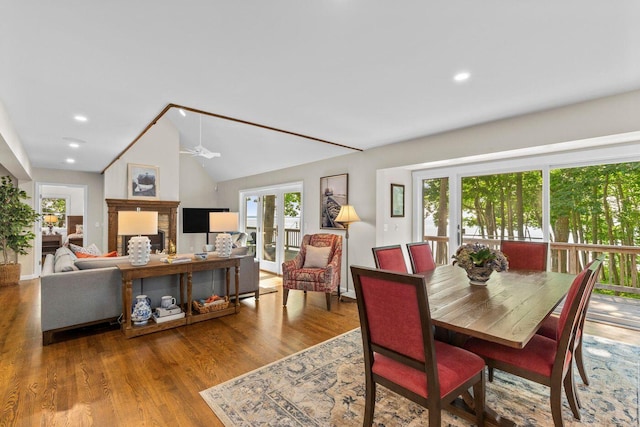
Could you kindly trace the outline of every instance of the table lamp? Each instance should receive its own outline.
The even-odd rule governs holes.
[[[231,255],[232,247],[232,238],[229,232],[238,231],[238,212],[209,212],[209,230],[213,233],[219,233],[216,238],[216,244],[215,244],[217,256],[222,257],[228,257]]]
[[[48,214],[43,217],[44,222],[48,225],[50,234],[53,234],[53,226],[58,223],[58,218],[57,216],[52,214]]]
[[[357,222],[361,220],[357,214],[354,207],[351,205],[342,205],[340,210],[334,222],[342,223],[346,231],[345,235],[346,241],[346,251],[347,291],[342,295],[356,300],[355,293],[349,290],[349,244],[349,227],[350,223]]]
[[[153,235],[158,233],[158,212],[141,211],[139,207],[136,211],[118,211],[118,235],[132,236],[128,243],[128,253],[130,263],[136,266],[145,265],[150,261],[151,248],[150,239],[145,235]]]

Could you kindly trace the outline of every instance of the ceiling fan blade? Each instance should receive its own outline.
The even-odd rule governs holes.
[[[211,159],[215,157],[221,157],[221,155],[222,154],[218,153],[211,152],[207,150],[206,152],[202,152],[200,155],[208,159]]]

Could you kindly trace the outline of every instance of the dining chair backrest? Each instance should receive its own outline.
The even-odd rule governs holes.
[[[388,245],[390,246],[374,247],[372,250],[376,268],[403,273],[408,273],[407,267],[402,249],[400,245]]]
[[[581,276],[588,275],[588,279],[584,291],[580,296],[580,301],[578,301],[578,310],[576,314],[576,328],[581,328],[586,314],[586,309],[600,270],[602,265],[602,258],[598,258],[592,262],[578,275],[570,287],[558,320],[556,335],[560,340],[567,322],[571,315],[571,306],[575,304],[579,291],[579,287],[577,283]]]
[[[436,267],[429,242],[415,242],[406,244],[412,270],[414,274],[434,270]]]
[[[427,408],[429,413],[429,425],[439,426],[443,399],[447,404],[473,385],[474,391],[474,404],[481,409],[477,415],[478,425],[484,425],[484,361],[479,357],[458,347],[434,341],[425,278],[421,276],[356,266],[351,267],[361,327],[365,363],[366,395],[364,426],[372,425],[377,383]]]
[[[531,242],[525,241],[503,240],[501,243],[501,252],[506,256],[509,263],[509,270],[525,270],[546,271],[547,267],[547,260],[548,242]]]
[[[574,280],[568,292],[558,320],[557,329],[556,334],[558,338],[558,352],[574,351],[574,342],[581,324],[582,317],[591,292],[595,283],[596,275],[600,268],[603,259],[597,259],[579,273]],[[570,362],[570,358],[567,358],[565,353],[563,363]],[[556,357],[563,357],[561,354]]]

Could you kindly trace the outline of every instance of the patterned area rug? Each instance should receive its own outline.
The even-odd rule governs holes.
[[[364,369],[360,329],[345,334],[199,393],[225,426],[362,426],[364,405]],[[638,426],[638,408],[640,348],[605,339],[586,335],[584,340],[585,360],[591,383],[589,387],[583,385],[576,370],[576,381],[582,404],[582,422],[574,420],[565,398],[563,413],[565,425]],[[553,426],[550,410],[548,388],[496,370],[494,383],[487,382],[487,404],[497,412],[523,426]],[[426,410],[379,385],[374,420],[375,426],[425,426],[429,423]],[[443,426],[467,426],[471,424],[443,410]]]

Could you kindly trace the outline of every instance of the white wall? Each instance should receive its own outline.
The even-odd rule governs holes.
[[[82,186],[70,186],[48,185],[44,185],[41,189],[41,196],[45,198],[65,198],[68,200],[67,207],[67,215],[84,215],[84,190]]]
[[[238,206],[238,192],[243,189],[271,185],[279,182],[302,181],[304,186],[305,233],[319,232],[319,177],[343,173],[349,173],[349,203],[354,205],[362,221],[350,226],[350,264],[373,266],[371,248],[388,242],[411,241],[411,221],[412,205],[407,205],[405,220],[390,222],[386,215],[391,183],[401,179],[405,185],[407,200],[411,198],[412,191],[410,179],[403,173],[389,172],[377,173],[385,169],[400,168],[419,163],[556,143],[640,130],[640,90],[560,108],[498,121],[381,147],[328,160],[236,180],[218,183],[218,202],[236,210]],[[380,229],[386,222],[392,227],[387,233]]]
[[[186,156],[180,156],[180,136],[177,129],[168,118],[163,117],[125,153],[105,171],[104,188],[105,198],[128,199],[127,186],[127,179],[128,163],[132,163],[155,166],[159,168],[158,179],[158,190],[159,200],[168,201],[181,201],[178,210],[178,230],[176,248],[179,253],[196,252],[201,250],[205,242],[206,235],[182,234],[181,212],[183,207],[215,207],[215,184],[196,159]],[[103,238],[106,243],[108,230],[105,229]],[[106,222],[106,203],[103,215]]]
[[[201,251],[203,246],[206,242],[206,234],[189,233],[185,234],[181,233],[182,227],[182,208],[186,207],[205,208],[218,207],[215,201],[216,197],[215,184],[202,166],[201,161],[193,157],[184,155],[180,157],[180,172],[179,177],[180,189],[180,203],[178,226],[178,244],[177,249],[179,253],[189,253]]]
[[[153,126],[127,151],[104,172],[104,192],[105,198],[122,199],[128,199],[127,185],[128,181],[127,175],[129,163],[155,166],[159,168],[157,183],[159,200],[168,201],[179,201],[179,175],[180,163],[178,154],[179,148],[179,132],[168,119],[163,118]]]

